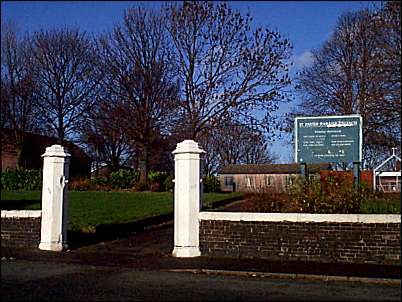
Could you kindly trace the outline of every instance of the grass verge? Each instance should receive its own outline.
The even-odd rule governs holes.
[[[173,213],[173,194],[169,192],[110,192],[88,191],[69,191],[69,230],[86,232],[91,233],[95,232],[97,227],[101,225],[123,224],[130,223],[148,218],[166,214]],[[34,210],[41,209],[41,191],[1,191],[1,209]],[[203,206],[209,208],[213,203],[243,195],[239,193],[204,193],[203,198]]]

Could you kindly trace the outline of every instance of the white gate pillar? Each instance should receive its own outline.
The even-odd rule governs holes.
[[[66,149],[60,145],[54,145],[47,147],[45,153],[41,156],[44,158],[42,196],[41,240],[39,246],[40,250],[61,251],[67,247],[67,228],[68,190],[67,186],[68,180],[70,155]]]
[[[173,257],[195,257],[200,256],[199,241],[199,224],[198,215],[200,210],[201,198],[200,168],[201,154],[206,152],[199,148],[197,143],[191,140],[186,140],[177,144],[177,148],[173,151],[175,163],[175,171],[174,210],[174,249],[172,253]]]

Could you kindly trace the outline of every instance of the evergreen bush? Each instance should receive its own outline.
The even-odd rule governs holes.
[[[203,177],[203,184],[204,192],[207,193],[219,193],[220,191],[220,185],[219,181],[217,177],[212,175],[208,175]]]
[[[18,168],[14,170],[7,169],[6,171],[1,172],[1,190],[41,190],[42,186],[42,171],[33,169]]]
[[[131,189],[139,179],[139,173],[137,170],[125,169],[120,169],[118,170],[110,173],[109,179],[109,183],[113,189]]]
[[[165,187],[164,186],[165,181],[169,175],[168,174],[167,172],[155,171],[150,170],[148,174],[149,185],[150,190],[155,192],[162,191],[166,191]]]

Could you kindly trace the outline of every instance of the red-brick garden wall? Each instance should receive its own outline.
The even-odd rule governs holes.
[[[400,223],[355,223],[325,222],[255,221],[200,220],[200,248],[202,256],[219,256],[253,258],[262,258],[270,260],[297,261],[308,261],[332,263],[366,263],[400,265],[400,256],[401,252],[400,241]]]
[[[1,246],[19,247],[38,248],[40,242],[41,226],[41,217],[1,217]]]
[[[336,179],[339,178],[345,180],[348,184],[353,184],[353,172],[351,171],[331,171],[324,170],[320,171],[320,179],[321,183],[325,186],[325,184],[327,181],[328,177],[332,176],[332,177]],[[371,170],[362,170],[360,173],[360,182],[367,185],[368,189],[372,190],[373,188],[373,171]]]

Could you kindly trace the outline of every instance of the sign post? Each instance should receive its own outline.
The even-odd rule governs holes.
[[[302,161],[300,169],[301,170],[301,174],[304,180],[306,180],[307,176],[307,165],[304,161],[303,163]]]
[[[360,183],[360,162],[354,162],[353,165],[353,182],[355,190],[357,190]]]
[[[344,116],[301,117],[295,117],[295,161],[301,164],[301,171],[305,176],[306,164],[312,163],[335,162],[353,163],[353,170],[354,184],[357,189],[360,179],[360,164],[362,160],[362,117],[359,115],[346,115]]]

